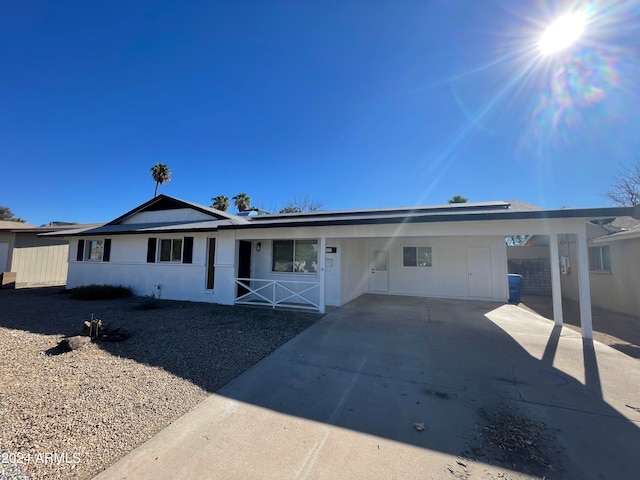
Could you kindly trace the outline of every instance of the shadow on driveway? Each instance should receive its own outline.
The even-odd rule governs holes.
[[[640,443],[639,414],[630,407],[640,405],[637,387],[640,376],[637,363],[595,342],[583,341],[578,334],[509,304],[365,295],[331,313],[219,392],[226,397],[278,412],[451,455],[483,462],[544,478],[634,478],[640,470],[637,448]],[[424,431],[415,430],[415,423],[426,425]]]
[[[596,307],[592,307],[592,318],[594,339],[619,351],[633,358],[640,359],[640,317],[633,316]],[[536,295],[524,295],[520,306],[548,319],[553,319],[552,297],[548,296]],[[579,306],[578,302],[563,298],[563,321],[566,326],[576,331],[581,331]]]

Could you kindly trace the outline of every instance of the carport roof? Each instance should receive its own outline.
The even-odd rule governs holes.
[[[247,224],[235,226],[223,226],[219,228],[271,228],[313,226],[415,223],[496,220],[571,218],[583,218],[587,220],[605,217],[626,215],[640,217],[640,207],[614,207],[547,210],[521,201],[500,201],[498,202],[451,204],[430,206],[356,210],[311,212],[250,217],[251,221]]]

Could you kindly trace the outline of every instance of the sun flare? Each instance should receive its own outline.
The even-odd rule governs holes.
[[[554,21],[547,29],[542,36],[538,44],[539,49],[543,55],[549,55],[564,49],[574,43],[583,33],[586,21],[586,16],[580,12],[575,12],[566,14]]]

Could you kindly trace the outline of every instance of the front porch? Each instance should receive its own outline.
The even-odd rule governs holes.
[[[313,310],[320,312],[321,310],[319,295],[320,287],[319,282],[303,281],[285,281],[269,279],[245,278],[235,278],[236,292],[235,304],[264,306]]]

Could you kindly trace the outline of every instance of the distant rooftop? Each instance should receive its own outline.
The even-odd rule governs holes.
[[[22,222],[10,221],[0,220],[0,230],[12,230],[19,229],[38,228],[34,226],[27,223]]]

